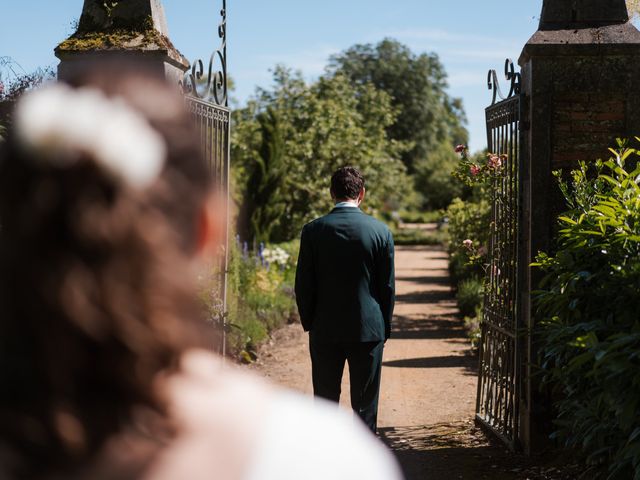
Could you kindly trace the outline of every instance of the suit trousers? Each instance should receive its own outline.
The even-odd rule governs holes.
[[[310,333],[310,352],[312,364],[312,375],[314,395],[333,401],[339,402],[341,391],[341,385],[345,362],[348,363],[350,380],[351,402],[352,409],[375,434],[377,430],[377,416],[384,342],[332,342],[315,338]]]

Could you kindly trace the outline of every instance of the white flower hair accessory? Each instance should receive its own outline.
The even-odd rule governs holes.
[[[104,171],[132,187],[141,189],[149,186],[159,175],[163,167],[167,152],[166,144],[163,138],[140,113],[128,106],[123,99],[109,98],[99,90],[89,87],[74,89],[63,84],[55,84],[27,94],[17,105],[14,118],[18,138],[28,148],[36,151],[41,158],[58,167],[69,166],[77,161],[79,152],[90,155]]]

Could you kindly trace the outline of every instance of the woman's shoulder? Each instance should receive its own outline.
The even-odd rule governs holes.
[[[272,388],[261,379],[241,371],[231,364],[226,364],[222,358],[202,350],[192,350],[183,355],[179,373],[163,380],[161,389],[165,392],[169,416],[176,430],[176,437],[158,457],[146,478],[151,480],[172,480],[178,478],[187,478],[191,480],[237,480],[243,478],[247,463],[258,447],[257,432],[261,430],[274,394]]]
[[[223,360],[207,352],[194,351],[184,355],[181,374],[166,381],[171,414],[178,428],[178,437],[160,456],[147,478],[161,480],[177,478],[235,480],[356,480],[360,478],[370,480],[394,480],[402,478],[391,454],[360,422],[334,404],[273,387],[259,377],[231,365],[223,366]]]
[[[402,478],[396,462],[389,450],[350,413],[343,411],[337,404],[287,391],[279,391],[273,398],[267,420],[247,480],[330,480],[394,480]]]

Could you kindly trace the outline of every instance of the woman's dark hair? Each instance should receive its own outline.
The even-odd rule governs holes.
[[[201,313],[194,299],[189,262],[196,248],[198,219],[212,183],[182,97],[175,88],[151,76],[104,69],[72,80],[72,87],[93,87],[109,97],[119,97],[144,116],[166,142],[167,152],[164,169],[153,185],[143,190],[135,190],[105,174],[89,154],[65,169],[46,164],[25,150],[10,131],[0,153],[0,478],[35,478],[50,472],[71,471],[90,462],[113,436],[133,427],[139,411],[164,419],[165,404],[155,385],[159,373],[175,370],[182,351],[199,343],[196,325]]]
[[[365,179],[359,170],[350,166],[346,166],[337,170],[333,175],[331,179],[331,192],[334,198],[338,200],[351,199],[357,199],[359,194],[365,186]]]

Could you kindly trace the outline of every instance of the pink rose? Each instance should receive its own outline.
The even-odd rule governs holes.
[[[470,172],[472,176],[476,176],[480,173],[481,169],[476,165],[472,165],[470,168]]]
[[[473,247],[473,241],[469,239],[467,239],[462,242],[464,247],[468,249],[474,248]]]
[[[490,155],[488,164],[490,168],[495,169],[499,169],[502,165],[502,161],[500,157],[496,155]]]
[[[455,152],[457,153],[461,153],[465,151],[466,150],[466,146],[461,144],[462,145],[457,145],[455,148]]]

